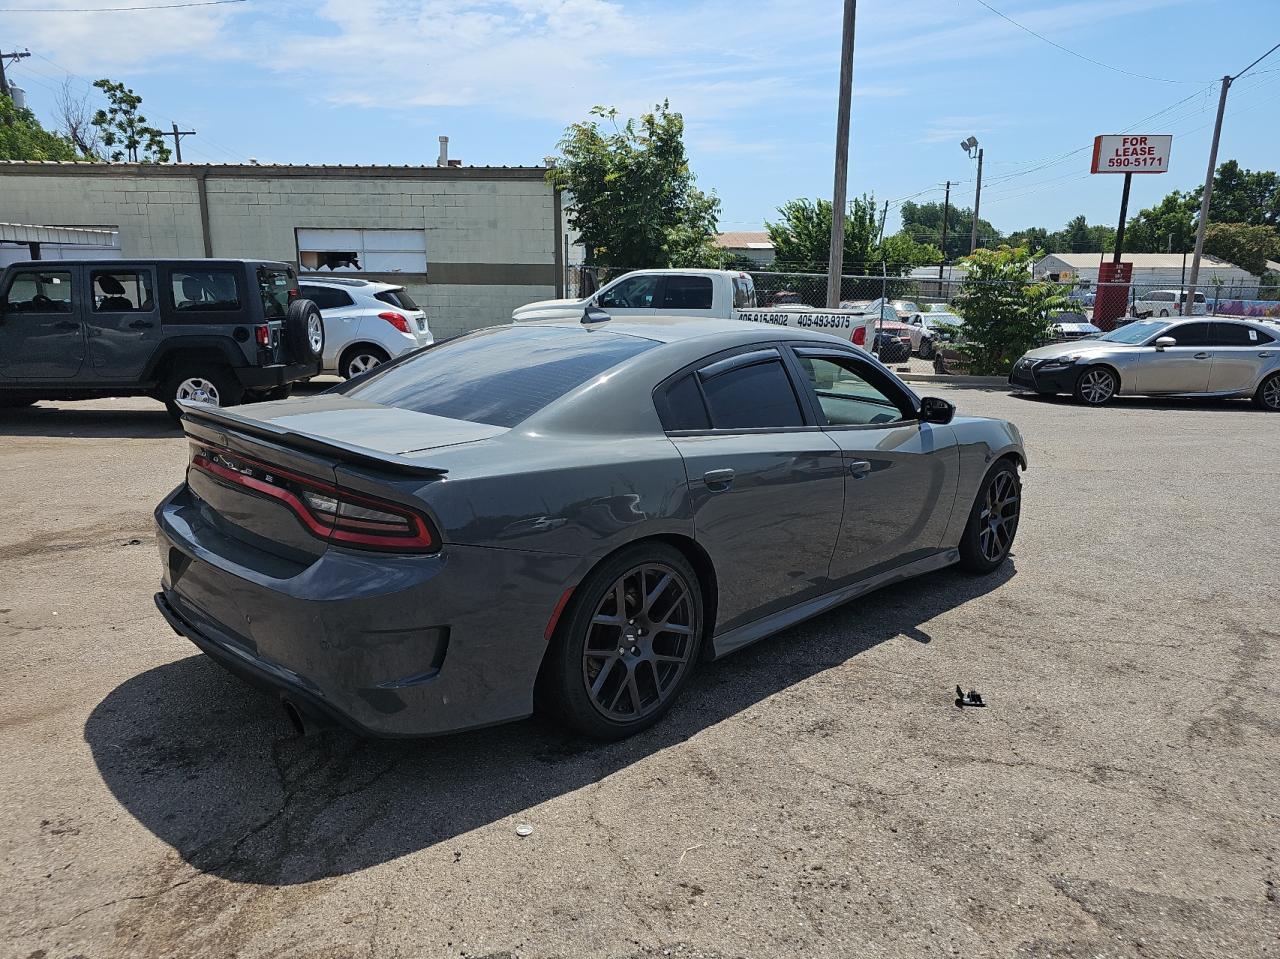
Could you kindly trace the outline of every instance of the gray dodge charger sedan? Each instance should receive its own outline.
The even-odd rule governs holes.
[[[1250,397],[1263,409],[1280,412],[1280,327],[1263,323],[1217,317],[1211,319],[1151,320],[1127,324],[1101,336],[1042,347],[1028,352],[1015,364],[1008,381],[1014,389],[1048,394],[1068,393],[1085,405],[1101,406],[1119,395],[1194,395],[1224,397]]]
[[[668,709],[700,660],[719,657],[875,588],[956,563],[973,572],[990,572],[1006,560],[1019,522],[1024,451],[1017,428],[1003,421],[956,416],[951,403],[917,396],[863,350],[821,333],[738,322],[675,317],[622,321],[591,313],[583,322],[553,321],[483,330],[418,351],[314,397],[234,408],[184,407],[190,457],[185,481],[155,509],[163,587],[155,602],[172,627],[230,670],[280,696],[294,719],[328,717],[369,736],[428,735],[522,718],[543,707],[588,736],[617,739],[652,724]]]

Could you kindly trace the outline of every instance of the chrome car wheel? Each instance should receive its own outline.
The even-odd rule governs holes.
[[[979,545],[983,558],[991,562],[997,562],[1003,559],[1011,546],[1020,515],[1020,495],[1016,477],[1013,473],[1005,471],[997,474],[989,485],[979,519]]]
[[[592,616],[582,658],[582,676],[590,701],[597,711],[610,720],[632,723],[660,709],[672,697],[689,665],[698,629],[696,606],[688,583],[677,570],[663,563],[650,563],[635,567],[620,576],[602,598]]]
[[[366,372],[381,364],[382,361],[380,357],[367,353],[362,353],[352,356],[348,363],[346,374],[348,378],[354,377]]]
[[[207,379],[199,377],[189,377],[180,383],[175,392],[175,398],[179,400],[216,406],[221,406],[221,397],[215,384]]]
[[[1280,375],[1274,375],[1262,385],[1259,394],[1260,403],[1264,408],[1274,411],[1280,411]]]
[[[313,353],[318,354],[322,352],[324,343],[322,319],[318,313],[314,313],[309,316],[307,323],[307,337]]]
[[[1114,375],[1108,370],[1101,368],[1087,369],[1082,373],[1078,382],[1077,390],[1082,400],[1091,405],[1102,405],[1112,398],[1116,390],[1116,380]]]

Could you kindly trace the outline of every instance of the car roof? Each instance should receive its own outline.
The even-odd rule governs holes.
[[[56,269],[60,266],[120,266],[174,264],[188,266],[195,264],[242,264],[293,269],[293,265],[287,262],[263,259],[224,257],[179,258],[175,257],[144,257],[105,258],[84,258],[49,260],[30,260],[11,263],[10,267],[17,268]]]
[[[319,277],[312,274],[299,274],[298,279],[299,284],[330,286],[352,289],[358,289],[379,292],[389,289],[403,289],[402,285],[380,281],[375,281],[358,278],[340,277]]]
[[[731,340],[746,342],[810,340],[824,345],[843,340],[830,334],[768,323],[686,316],[619,317],[589,325],[594,328],[618,334],[629,335],[664,343],[671,343],[701,339],[720,339],[727,346],[735,345]],[[578,320],[553,319],[534,321],[526,321],[512,325],[527,326],[531,325],[579,328],[587,325]]]

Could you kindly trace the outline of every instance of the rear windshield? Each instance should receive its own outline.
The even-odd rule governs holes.
[[[399,288],[380,292],[374,294],[376,299],[389,305],[405,310],[416,311],[420,308],[404,288]]]
[[[444,342],[355,383],[344,391],[349,397],[387,406],[502,427],[512,427],[587,381],[624,361],[658,345],[655,341],[598,330],[524,326],[484,330]]]

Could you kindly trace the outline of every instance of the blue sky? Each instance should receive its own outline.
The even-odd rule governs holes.
[[[15,13],[18,8],[131,6],[162,0],[0,0],[0,46],[33,51],[10,72],[42,118],[52,117],[55,91],[71,73],[73,89],[101,75],[124,81],[144,97],[144,112],[159,125],[173,119],[200,133],[184,142],[184,158],[205,161],[432,163],[439,133],[451,136],[453,155],[473,164],[533,164],[552,152],[563,129],[599,102],[634,113],[665,97],[685,115],[690,156],[701,186],[722,198],[721,230],[756,230],[788,198],[830,196],[841,13],[839,0],[777,2],[553,0],[267,0],[140,13]],[[1190,188],[1203,178],[1219,78],[1238,71],[1280,39],[1276,0],[987,0],[993,7],[1057,43],[1116,68],[1160,79],[1139,79],[1082,61],[1016,28],[974,0],[861,0],[858,7],[849,192],[872,192],[879,201],[941,200],[943,180],[959,181],[952,200],[972,204],[973,168],[957,142],[973,133],[987,151],[982,213],[1004,232],[1031,224],[1057,228],[1077,212],[1111,225],[1118,213],[1120,177],[1088,176],[1089,145],[1095,133],[1174,133],[1170,174],[1135,177],[1131,210],[1150,204],[1173,188]],[[1280,51],[1232,88],[1221,154],[1253,169],[1280,167]]]

